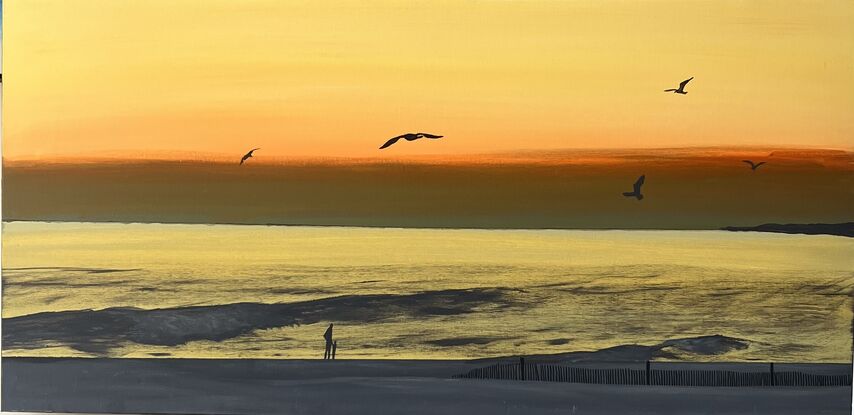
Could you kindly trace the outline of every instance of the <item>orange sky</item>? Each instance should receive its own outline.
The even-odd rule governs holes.
[[[492,1],[356,2],[183,0],[179,1],[37,0],[4,3],[3,152],[6,159],[37,158],[87,154],[134,156],[140,152],[241,154],[251,147],[262,147],[257,156],[359,156],[485,153],[521,149],[746,145],[854,148],[854,2],[754,2]],[[376,148],[388,138],[407,131],[427,131],[446,135],[441,141],[401,143],[381,152]],[[695,77],[684,96],[662,93],[690,75]]]

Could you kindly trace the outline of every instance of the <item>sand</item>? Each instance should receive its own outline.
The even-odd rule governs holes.
[[[851,387],[795,388],[721,388],[599,385],[536,382],[457,380],[448,377],[485,364],[481,362],[453,361],[390,361],[347,360],[327,361],[285,360],[70,359],[33,358],[3,358],[2,410],[9,411],[94,412],[128,413],[305,414],[624,414],[805,414],[848,414],[851,409]],[[797,369],[825,373],[836,373],[850,369],[849,365],[798,365]]]

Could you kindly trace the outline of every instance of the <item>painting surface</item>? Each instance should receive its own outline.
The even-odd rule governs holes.
[[[718,412],[850,412],[854,270],[854,4],[845,1],[811,4],[799,2],[437,1],[170,1],[8,1],[3,4],[2,341],[4,411],[186,413],[377,413],[379,402],[390,413],[627,413],[682,413],[707,406]]]

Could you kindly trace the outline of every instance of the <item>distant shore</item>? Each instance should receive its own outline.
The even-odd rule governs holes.
[[[822,235],[830,235],[837,236],[854,237],[854,222],[847,222],[843,223],[825,223],[803,224],[781,224],[771,223],[748,227],[736,227],[732,226],[722,228],[722,230],[740,232],[763,232],[793,234]]]
[[[2,358],[2,411],[62,412],[260,414],[284,413],[295,414],[399,414],[518,414],[563,413],[604,414],[618,413],[679,414],[689,412],[728,414],[796,414],[805,413],[848,414],[851,407],[851,387],[780,388],[768,387],[692,387],[605,385],[528,381],[460,380],[449,377],[484,364],[467,361],[342,360],[330,361],[314,360],[179,359]],[[820,373],[850,371],[850,365],[799,364],[796,369]],[[751,370],[756,363],[731,364],[707,363],[703,367],[726,366],[727,370]],[[677,365],[681,363],[653,363],[660,366]]]

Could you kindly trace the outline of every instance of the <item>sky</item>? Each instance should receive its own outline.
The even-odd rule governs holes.
[[[374,1],[258,1],[186,0],[113,1],[27,0],[4,4],[3,158],[7,160],[83,155],[138,156],[144,154],[242,154],[250,148],[262,147],[258,155],[360,157],[395,155],[487,153],[527,149],[680,147],[687,146],[800,146],[854,149],[854,2],[743,1]],[[400,143],[381,152],[378,147],[393,135],[422,131],[445,135],[442,140]],[[663,93],[692,75],[687,96]]]

